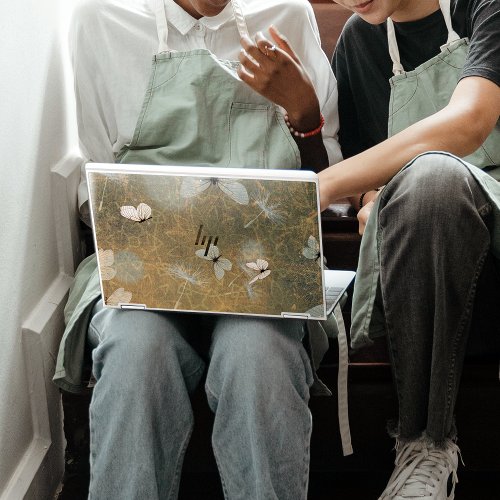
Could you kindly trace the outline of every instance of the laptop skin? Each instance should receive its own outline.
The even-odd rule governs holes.
[[[87,168],[91,208],[104,304],[111,307],[135,307],[151,309],[274,316],[305,316],[322,319],[325,315],[321,242],[318,209],[317,182],[274,179],[173,175],[131,172],[91,171]]]

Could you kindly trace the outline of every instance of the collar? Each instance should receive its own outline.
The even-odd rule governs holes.
[[[198,20],[194,18],[183,9],[173,0],[165,0],[165,5],[166,15],[169,23],[183,35],[185,35],[198,23],[203,25],[208,29],[215,31],[225,24],[234,19],[234,15],[231,3],[230,1],[218,15],[211,17],[203,17]]]

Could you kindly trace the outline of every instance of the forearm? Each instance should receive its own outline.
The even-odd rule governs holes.
[[[456,110],[445,109],[426,119],[419,122],[381,143],[357,155],[330,167],[320,174],[320,180],[322,191],[323,204],[327,205],[330,200],[351,196],[374,189],[386,184],[404,165],[418,155],[427,151],[438,150],[447,151],[458,156],[465,156],[476,150],[480,143],[476,135],[470,133],[470,123],[466,117],[456,117]]]

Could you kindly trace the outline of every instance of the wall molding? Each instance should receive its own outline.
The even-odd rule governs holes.
[[[58,162],[52,169],[52,188],[53,208],[60,268],[61,272],[71,276],[73,275],[76,267],[82,259],[82,250],[79,227],[79,212],[77,199],[78,187],[80,182],[81,174],[80,170],[83,159],[72,152]]]
[[[72,278],[62,273],[53,282],[22,326],[22,343],[25,367],[29,390],[33,433],[33,438],[5,489],[0,496],[2,500],[40,499],[51,498],[59,483],[64,471],[64,454],[56,448],[63,446],[60,392],[51,381],[54,371],[56,350],[64,328],[63,312]]]
[[[53,499],[64,474],[64,453],[65,443],[63,431],[63,415],[60,391],[52,382],[59,344],[64,330],[64,311],[75,268],[81,259],[81,246],[79,232],[79,220],[77,202],[77,194],[80,177],[81,158],[73,154],[68,154],[52,168],[51,176],[53,208],[53,218],[56,232],[58,259],[60,271],[22,325],[21,330],[22,349],[29,393],[33,433],[32,440],[18,464],[4,490],[0,492],[0,500],[46,500]]]

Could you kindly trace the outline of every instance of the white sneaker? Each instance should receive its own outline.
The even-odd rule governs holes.
[[[459,448],[452,440],[446,440],[444,447],[438,449],[420,439],[396,447],[397,452],[395,463],[395,468],[386,488],[378,500],[398,500],[418,498],[424,498],[436,500],[454,500],[455,485],[458,481],[457,475]],[[448,479],[452,474],[452,490],[449,497],[447,491]]]

